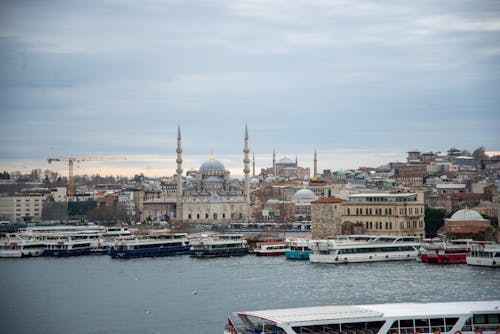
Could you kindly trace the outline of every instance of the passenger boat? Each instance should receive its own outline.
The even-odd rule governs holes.
[[[46,247],[43,254],[45,256],[52,256],[63,257],[70,256],[89,255],[92,247],[93,247],[93,242],[90,240],[73,239],[72,237],[61,237],[61,238],[54,240],[53,239],[45,241]]]
[[[415,260],[417,256],[420,244],[415,237],[384,237],[382,238],[376,238],[366,241],[336,240],[311,240],[310,245],[312,252],[309,256],[309,260],[313,263],[331,263],[335,264],[359,262],[391,261],[402,260]]]
[[[0,248],[0,257],[14,257],[18,258],[23,257],[39,256],[43,255],[46,246],[44,242],[39,240],[27,240],[20,238],[13,239],[5,239]]]
[[[466,258],[466,263],[469,265],[481,266],[492,267],[500,267],[500,245],[493,243],[494,244],[483,243],[479,243],[473,246],[470,253]]]
[[[246,242],[241,234],[215,234],[213,235],[202,235],[200,238],[192,239],[190,253],[192,257],[199,257],[203,258],[212,257],[219,257],[240,256],[248,254],[248,249]]]
[[[103,233],[103,237],[120,237],[132,235],[128,227],[118,226],[109,226],[111,227],[107,227],[105,232]]]
[[[420,256],[422,262],[427,263],[445,264],[449,264],[466,263],[466,258],[469,254],[471,247],[474,242],[472,239],[458,239],[456,240],[452,240],[441,243],[431,244],[426,247],[424,252]]]
[[[264,242],[258,243],[256,248],[253,251],[254,254],[258,256],[277,256],[284,255],[287,250],[289,249],[285,242],[286,241],[271,241],[269,242]]]
[[[309,254],[312,252],[309,247],[309,241],[304,239],[297,239],[293,240],[287,241],[287,244],[289,249],[285,251],[285,256],[287,259],[308,260],[309,258]]]
[[[406,334],[410,333],[429,334],[435,333],[464,334],[498,334],[500,326],[500,301],[469,301],[465,302],[417,303],[400,303],[344,306],[325,306],[237,312],[229,319],[224,331],[225,334],[303,334],[307,333],[314,334]]]
[[[422,262],[422,255],[431,253],[437,248],[445,245],[445,243],[442,239],[438,238],[424,238],[426,239],[422,239],[417,258],[417,261]]]
[[[164,234],[160,235],[131,238],[117,238],[108,250],[108,254],[113,258],[121,258],[125,259],[129,258],[148,257],[167,256],[181,254],[188,254],[190,249],[189,241],[186,233],[173,233],[169,234]]]

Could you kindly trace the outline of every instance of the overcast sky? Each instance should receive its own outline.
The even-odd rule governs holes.
[[[271,166],[273,147],[279,158],[298,156],[299,164],[311,168],[314,149],[318,151],[319,169],[354,168],[405,159],[407,150],[444,151],[451,147],[472,150],[482,145],[491,151],[500,151],[500,1],[447,1],[227,0],[193,1],[143,0],[29,1],[18,0],[0,2],[0,169],[27,171],[34,167],[65,170],[62,163],[47,165],[48,157],[120,155],[127,156],[127,161],[83,162],[75,173],[171,175],[175,168],[175,144],[177,125],[182,127],[185,169],[196,168],[214,152],[216,158],[236,174],[241,174],[244,127],[248,124],[251,152],[255,153],[257,168]]]

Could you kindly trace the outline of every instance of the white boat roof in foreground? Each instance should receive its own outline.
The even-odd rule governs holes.
[[[253,311],[237,312],[237,315],[254,317],[269,321],[276,323],[286,323],[292,325],[299,325],[319,323],[324,323],[327,321],[337,321],[344,320],[351,321],[357,318],[390,318],[394,317],[399,318],[404,317],[409,318],[418,317],[458,315],[489,311],[496,312],[500,312],[500,301],[468,301],[466,302],[417,303],[400,303],[346,306],[327,306],[296,308]]]

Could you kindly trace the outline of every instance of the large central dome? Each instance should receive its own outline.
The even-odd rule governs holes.
[[[203,163],[200,167],[200,171],[225,171],[224,165],[220,162],[212,157],[211,158]]]

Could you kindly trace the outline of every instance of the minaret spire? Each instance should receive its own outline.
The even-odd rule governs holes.
[[[249,165],[250,161],[249,156],[249,152],[250,152],[248,140],[249,140],[248,135],[248,131],[246,123],[245,125],[244,150],[243,149],[244,154],[244,161],[243,159],[244,165],[244,183],[245,181],[244,190],[245,199],[249,204],[250,200],[250,196],[249,177],[250,170]]]
[[[253,177],[255,177],[255,155],[253,152]]]
[[[276,177],[276,171],[277,173],[276,164],[276,153],[274,147],[273,149],[273,176]]]
[[[317,168],[317,152],[315,148],[314,153],[314,172],[313,177],[317,177],[318,173]]]
[[[177,162],[177,170],[176,168],[177,175],[177,179],[176,202],[176,221],[182,222],[183,218],[182,207],[182,199],[183,195],[182,182],[182,171],[183,173],[182,164],[183,161],[182,156],[181,133],[180,129],[180,125],[178,125],[177,140],[177,147],[176,151],[177,155],[176,164]]]

